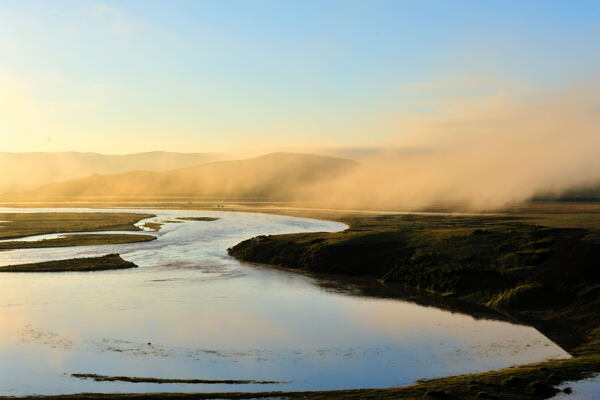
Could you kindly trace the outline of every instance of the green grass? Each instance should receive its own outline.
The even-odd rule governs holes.
[[[136,268],[138,267],[134,263],[124,260],[117,254],[111,254],[100,257],[78,258],[73,259],[52,261],[8,266],[4,267],[0,267],[0,272],[11,273],[38,273],[61,272],[85,272]]]
[[[55,213],[0,213],[0,240],[8,240],[37,235],[57,233],[110,231],[140,231],[141,229],[134,224],[143,219],[155,216],[150,214],[122,213],[67,213],[57,212]],[[101,234],[65,235],[61,238],[30,242],[20,241],[4,242],[0,243],[0,250],[8,250],[30,248],[63,247],[130,243],[147,241],[156,239],[151,235],[134,235],[123,233],[125,234]]]
[[[61,237],[53,239],[48,239],[37,241],[20,241],[0,242],[0,250],[24,249],[29,248],[46,248],[59,247],[84,246],[118,244],[133,243],[151,241],[157,238],[152,235],[128,234],[82,234],[80,235],[65,235]]]
[[[93,374],[86,374],[76,373],[71,375],[72,377],[82,379],[89,379],[98,382],[117,382],[140,383],[148,383],[165,384],[169,383],[184,384],[266,384],[280,384],[285,382],[279,381],[253,380],[217,379],[185,379],[165,378],[143,377],[117,376],[109,376]]]
[[[160,230],[163,224],[161,223],[151,222],[147,222],[143,224],[143,227],[152,231],[156,232]]]
[[[205,222],[211,221],[215,221],[219,219],[220,218],[208,217],[180,217],[176,219],[187,221],[207,221]]]
[[[133,225],[143,219],[154,217],[154,215],[148,214],[124,213],[69,213],[58,212],[54,213],[0,213],[0,234],[0,239],[10,239],[43,234],[56,233],[83,232],[106,231],[138,231],[141,229]]]

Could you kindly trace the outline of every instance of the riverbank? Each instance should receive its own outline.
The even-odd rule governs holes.
[[[590,225],[594,218],[573,217],[573,223],[585,222],[587,228],[571,227],[555,228],[551,225],[565,225],[571,218],[563,211],[552,218],[552,214],[537,215],[459,216],[407,215],[355,215],[337,216],[340,220],[350,225],[350,229],[339,233],[319,233],[261,236],[244,241],[229,250],[230,255],[248,262],[275,265],[293,270],[366,277],[384,284],[391,282],[423,290],[445,298],[457,299],[494,309],[520,322],[532,325],[575,356],[571,365],[574,373],[583,377],[600,370],[600,271],[596,266],[600,257],[599,225]],[[553,386],[568,378],[559,374],[566,366],[563,362],[551,361],[526,368],[537,373],[518,374],[525,384]],[[505,386],[492,391],[499,398],[519,398]],[[547,227],[533,222],[548,221]],[[498,372],[492,372],[481,376],[491,377]],[[445,378],[447,384],[454,378]],[[579,358],[587,361],[579,364]],[[505,373],[515,374],[516,370]]]

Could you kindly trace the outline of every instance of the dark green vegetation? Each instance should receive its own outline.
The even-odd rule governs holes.
[[[20,249],[31,248],[41,248],[98,245],[132,243],[149,241],[157,239],[151,235],[129,234],[82,234],[80,235],[65,235],[55,239],[49,239],[37,241],[20,241],[0,242],[0,250]]]
[[[163,378],[141,377],[117,376],[109,376],[93,374],[85,374],[77,373],[70,376],[81,379],[91,379],[98,382],[114,382],[116,381],[132,383],[152,383],[163,384],[167,383],[190,384],[279,384],[284,382],[278,381],[245,380],[238,380],[226,379],[222,380],[210,379],[183,379]]]
[[[26,272],[30,273],[55,272],[85,272],[111,270],[137,268],[136,264],[122,259],[118,254],[112,254],[100,257],[78,258],[73,259],[52,261],[18,265],[13,265],[4,267],[0,267],[0,272]]]
[[[208,217],[180,217],[177,219],[181,220],[190,221],[215,221],[219,219],[220,218]]]
[[[10,239],[36,235],[55,233],[111,231],[138,231],[141,229],[133,224],[143,219],[154,217],[154,215],[148,214],[124,213],[71,213],[54,212],[50,213],[0,213],[0,239]]]

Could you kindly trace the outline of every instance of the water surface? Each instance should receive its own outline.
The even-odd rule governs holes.
[[[337,231],[347,228],[340,223],[264,214],[161,210],[139,210],[158,215],[154,220],[169,221],[176,217],[209,216],[220,220],[207,222],[191,221],[165,224],[156,241],[117,245],[0,251],[0,265],[5,265],[117,253],[141,266],[137,269],[86,273],[7,273],[0,275],[0,395],[45,394],[87,392],[220,391],[305,390],[378,387],[411,384],[417,379],[490,370],[553,358],[565,358],[569,355],[533,328],[494,320],[478,320],[470,316],[398,300],[354,296],[323,288],[315,278],[263,266],[240,263],[227,255],[226,249],[247,238],[261,234],[319,231]],[[211,385],[107,383],[73,379],[71,373],[171,378],[275,380],[288,382],[274,385]],[[23,209],[27,212],[53,211],[45,209]]]

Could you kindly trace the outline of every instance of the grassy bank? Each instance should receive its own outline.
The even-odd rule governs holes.
[[[16,272],[37,273],[60,272],[85,272],[137,268],[137,265],[123,259],[117,254],[112,254],[100,257],[78,258],[73,259],[52,261],[8,266],[4,267],[0,267],[0,272]]]
[[[322,273],[370,277],[383,283],[392,282],[493,308],[537,327],[567,350],[576,354],[586,354],[591,348],[590,334],[594,336],[600,316],[600,244],[592,231],[572,228],[555,228],[525,223],[514,217],[454,217],[407,215],[348,217],[344,220],[352,226],[349,230],[337,233],[315,233],[261,236],[247,240],[230,249],[230,254],[242,260]]]

